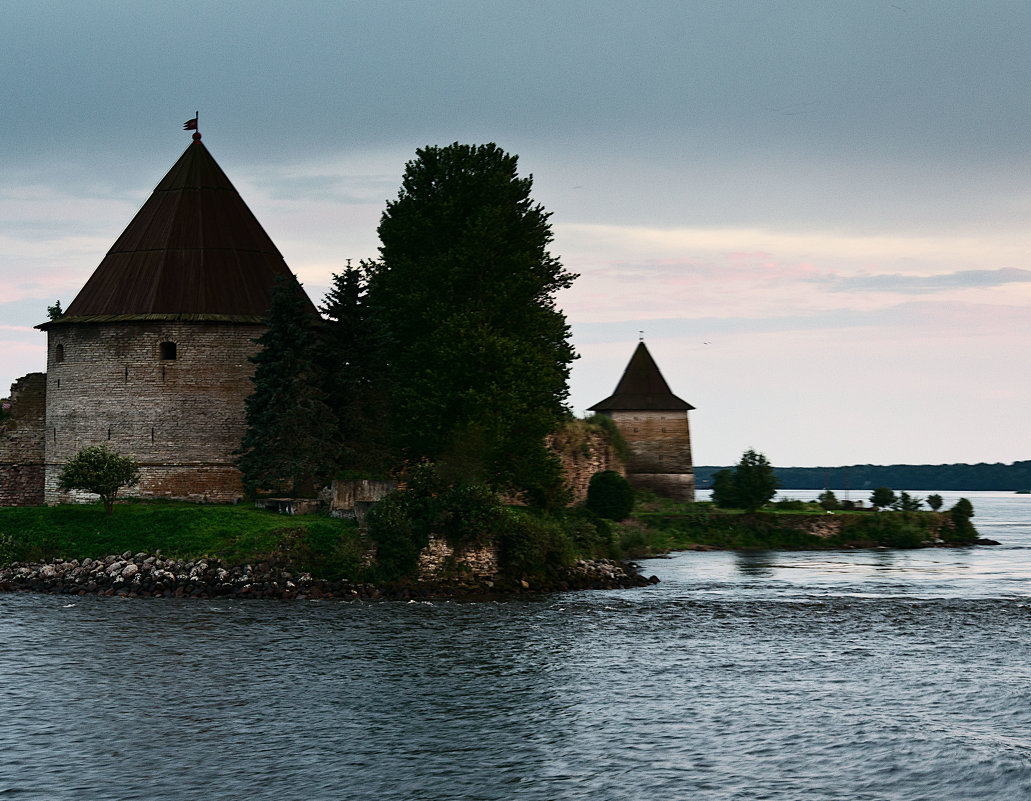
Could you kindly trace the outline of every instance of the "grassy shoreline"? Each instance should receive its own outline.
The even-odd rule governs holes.
[[[359,573],[366,547],[354,522],[317,515],[288,517],[247,506],[199,505],[172,501],[120,502],[111,516],[106,514],[101,504],[73,504],[50,507],[14,507],[0,509],[0,563],[45,561],[56,558],[73,559],[98,558],[125,551],[155,553],[186,559],[216,557],[232,563],[285,560],[321,578],[336,578]]]
[[[377,581],[387,578],[368,564],[369,545],[354,522],[315,514],[289,517],[246,505],[201,505],[170,501],[130,501],[118,503],[113,514],[107,516],[101,504],[0,508],[0,564],[92,559],[128,552],[156,554],[186,560],[219,559],[228,564],[268,563],[283,564],[321,580]],[[711,503],[677,504],[645,495],[639,499],[631,519],[599,529],[611,531],[611,542],[598,541],[573,542],[561,565],[550,560],[543,570],[518,570],[509,578],[544,578],[583,558],[639,559],[678,550],[705,549],[744,550],[820,550],[881,547],[904,548],[971,545],[980,542],[972,525],[958,530],[947,512],[860,511],[827,513],[814,504],[791,508],[772,508],[755,513],[718,509]],[[572,518],[566,522],[573,532],[596,531],[594,524]]]
[[[628,558],[642,558],[680,550],[703,549],[743,550],[825,550],[881,547],[905,549],[925,547],[961,547],[983,542],[971,524],[957,526],[948,512],[918,511],[836,511],[830,514],[815,503],[792,502],[788,505],[772,505],[752,514],[743,510],[723,510],[708,502],[678,503],[645,495],[637,502],[632,519],[620,525],[620,547]]]

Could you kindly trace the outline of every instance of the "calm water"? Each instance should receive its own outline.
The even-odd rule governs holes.
[[[1031,496],[970,492],[981,533],[1004,543],[993,549],[829,553],[687,553],[645,564],[663,583],[637,590],[583,593],[486,603],[212,602],[0,595],[0,796],[21,799],[760,799],[860,801],[864,799],[1025,799],[1031,793]]]

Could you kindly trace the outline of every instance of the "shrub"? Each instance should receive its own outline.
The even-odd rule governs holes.
[[[634,492],[626,478],[615,471],[602,471],[593,475],[590,480],[586,500],[586,507],[600,517],[617,521],[626,519],[632,511],[634,502]]]
[[[124,486],[132,486],[138,483],[140,479],[137,463],[130,458],[109,450],[105,445],[82,448],[65,466],[58,479],[58,486],[62,491],[75,490],[82,490],[99,495],[104,505],[107,514],[111,514],[118,489]]]
[[[450,480],[433,463],[423,463],[409,472],[407,489],[393,493],[371,508],[368,519],[368,534],[377,544],[377,562],[382,578],[392,580],[414,576],[417,569],[419,552],[427,546],[431,537],[443,538],[454,548],[490,538],[507,525],[506,510],[497,494],[484,485]]]
[[[417,569],[419,551],[428,543],[418,541],[411,517],[411,511],[402,492],[394,492],[373,505],[368,514],[367,521],[369,537],[376,543],[376,566],[381,578],[388,580],[395,580],[414,575]]]
[[[571,564],[576,558],[575,548],[558,520],[535,515],[528,510],[508,509],[504,524],[498,534],[501,568],[506,575],[517,578],[524,577],[547,578],[555,568]]]

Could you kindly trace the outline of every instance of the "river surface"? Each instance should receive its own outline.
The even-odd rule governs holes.
[[[1031,799],[1031,495],[963,493],[974,502],[978,531],[1003,545],[954,550],[750,553],[690,552],[643,563],[662,583],[634,590],[581,592],[486,602],[212,602],[165,599],[79,598],[22,594],[0,595],[0,797],[16,799],[593,799],[780,799],[790,801]],[[941,493],[949,506],[961,493]]]

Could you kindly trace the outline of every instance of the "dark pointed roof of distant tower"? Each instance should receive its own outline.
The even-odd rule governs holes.
[[[219,320],[256,323],[267,314],[276,277],[292,275],[283,257],[196,133],[192,142],[149,197],[67,309],[59,322],[122,320]]]
[[[686,411],[696,408],[673,394],[655,362],[642,340],[634,352],[613,394],[604,400],[589,408],[593,411]]]

